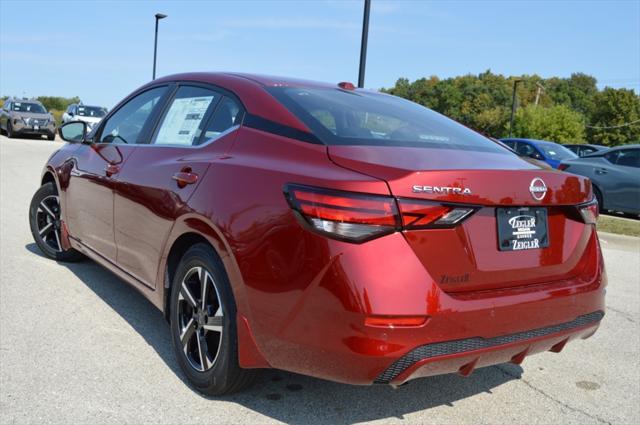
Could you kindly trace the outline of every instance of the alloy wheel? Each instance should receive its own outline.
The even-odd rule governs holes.
[[[63,250],[61,243],[61,231],[60,208],[59,197],[56,195],[50,195],[43,199],[38,206],[36,214],[36,223],[39,237],[53,250],[56,252],[62,252]]]
[[[193,267],[187,272],[182,280],[177,307],[179,336],[183,351],[191,367],[200,372],[205,372],[213,367],[219,354],[224,328],[224,316],[222,303],[214,281],[210,273],[203,267]]]

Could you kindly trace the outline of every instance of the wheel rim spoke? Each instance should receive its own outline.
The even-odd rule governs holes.
[[[187,286],[186,281],[183,280],[180,294],[182,299],[186,300],[191,306],[193,308],[197,308],[197,304],[195,299],[191,293],[191,292]]]
[[[191,339],[194,333],[195,329],[195,321],[192,317],[190,320],[182,331],[180,337],[181,343],[183,347],[184,352],[187,353],[187,349],[189,340]]]
[[[199,274],[200,281],[202,290],[201,291],[201,308],[204,309],[206,308],[205,302],[206,304],[207,289],[209,280],[209,275],[207,271],[202,268],[201,267]]]
[[[222,333],[223,329],[223,316],[222,309],[220,306],[213,317],[208,317],[207,323],[203,325],[203,328],[208,331],[212,331]]]
[[[46,214],[50,216],[52,219],[56,220],[57,218],[57,217],[44,202],[46,200],[43,200],[39,205],[39,206],[42,210],[46,212]]]
[[[39,235],[42,237],[46,236],[54,227],[54,223],[52,222],[50,222],[39,231]]]
[[[59,251],[62,251],[62,247],[59,234],[59,231],[55,230],[54,233],[57,245]]]
[[[208,349],[208,345],[206,340],[203,335],[197,334],[196,336],[197,340],[198,350],[199,359],[200,359],[201,370],[204,371],[210,368],[210,365],[207,353]]]

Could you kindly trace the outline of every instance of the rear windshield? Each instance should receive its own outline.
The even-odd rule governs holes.
[[[364,145],[426,147],[510,153],[507,149],[460,124],[444,116],[417,104],[397,97],[373,92],[358,92],[329,88],[311,88],[273,87],[268,90],[312,130],[320,140],[329,145]]]
[[[12,110],[19,112],[41,113],[46,113],[46,110],[40,104],[24,102],[14,102],[12,105]]]
[[[100,107],[88,106],[84,106],[80,105],[82,106],[78,106],[78,115],[83,116],[92,117],[96,117],[100,118],[105,116],[107,112],[105,108]]]
[[[563,146],[555,143],[538,143],[537,145],[544,153],[545,157],[556,160],[561,160],[577,158],[576,154]]]

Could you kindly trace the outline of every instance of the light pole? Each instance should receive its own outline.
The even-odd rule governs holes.
[[[156,14],[155,15],[155,31],[154,48],[153,69],[153,78],[155,81],[156,73],[156,66],[157,50],[158,28],[158,21],[167,17],[167,15],[159,13],[158,13]]]
[[[520,79],[515,79],[513,85],[512,102],[512,106],[510,120],[509,133],[509,137],[512,137],[512,134],[514,119],[516,107],[516,88],[518,83],[522,82],[522,80]]]
[[[365,74],[366,58],[367,48],[368,34],[369,22],[370,6],[371,0],[364,0],[364,11],[362,33],[361,45],[360,60],[358,82],[358,87],[363,89],[364,83]]]

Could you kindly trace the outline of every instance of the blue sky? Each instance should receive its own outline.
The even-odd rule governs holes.
[[[0,0],[0,95],[51,95],[68,97],[78,95],[87,103],[111,107],[132,90],[151,79],[153,50],[154,13],[161,12],[170,16],[160,22],[158,75],[189,71],[220,70],[282,75],[333,82],[357,80],[363,0],[347,1],[155,1],[43,1],[39,2]],[[447,77],[488,70],[509,75],[536,74],[543,76],[568,76],[573,72],[584,72],[596,76],[601,86],[630,87],[640,93],[640,1],[459,1],[372,1],[366,88],[391,87],[400,76],[412,79],[433,75]]]

